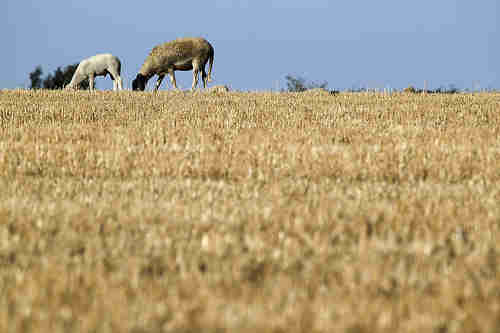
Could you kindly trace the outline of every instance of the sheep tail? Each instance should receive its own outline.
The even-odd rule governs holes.
[[[207,82],[211,82],[212,81],[211,76],[212,69],[213,67],[214,55],[214,51],[212,47],[210,47],[209,60],[209,68],[207,78]]]

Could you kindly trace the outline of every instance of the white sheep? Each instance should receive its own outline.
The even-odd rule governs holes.
[[[90,90],[94,90],[94,78],[98,76],[105,76],[109,74],[113,82],[113,90],[122,90],[122,80],[120,76],[121,72],[121,62],[117,57],[110,54],[97,54],[97,55],[84,59],[79,63],[70,83],[64,89],[74,89],[84,80],[88,78],[89,80],[89,86]]]
[[[173,87],[177,89],[175,74],[176,70],[184,71],[193,70],[193,81],[191,90],[194,90],[198,82],[198,74],[201,70],[204,88],[206,88],[207,82],[211,81],[211,74],[214,57],[214,49],[208,41],[202,38],[192,38],[180,38],[154,47],[146,59],[135,79],[133,80],[132,85],[133,90],[144,90],[149,79],[154,75],[158,75],[155,91],[157,91],[165,75],[169,74]],[[205,70],[206,62],[210,62],[208,76]]]

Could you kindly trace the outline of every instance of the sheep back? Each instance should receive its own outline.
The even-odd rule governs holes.
[[[155,74],[167,72],[169,68],[174,67],[181,62],[198,58],[204,62],[209,58],[210,54],[213,54],[213,49],[209,42],[202,38],[189,38],[179,38],[154,47],[146,59],[139,72],[143,75],[149,77]]]
[[[79,74],[88,75],[93,72],[96,75],[101,75],[105,74],[107,70],[112,69],[116,70],[118,75],[120,74],[121,70],[121,63],[119,59],[111,54],[98,54],[88,58],[81,61],[76,70],[79,71]]]

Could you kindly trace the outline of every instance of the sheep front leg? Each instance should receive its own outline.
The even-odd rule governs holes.
[[[206,89],[207,85],[207,74],[204,67],[203,66],[201,70],[202,72],[202,76],[203,88]]]
[[[176,83],[175,75],[175,71],[172,69],[173,70],[169,70],[169,74],[172,85],[174,89],[178,89]]]
[[[163,79],[165,76],[165,74],[160,74],[162,75],[158,75],[157,81],[155,87],[154,91],[155,90],[156,92],[159,88]]]

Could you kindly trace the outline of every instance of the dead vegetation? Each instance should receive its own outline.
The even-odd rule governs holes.
[[[135,93],[2,90],[0,94],[0,332],[483,332],[500,330],[499,230],[500,226],[500,95],[494,93],[441,95],[360,93],[356,94],[251,93],[195,94],[183,92]]]

